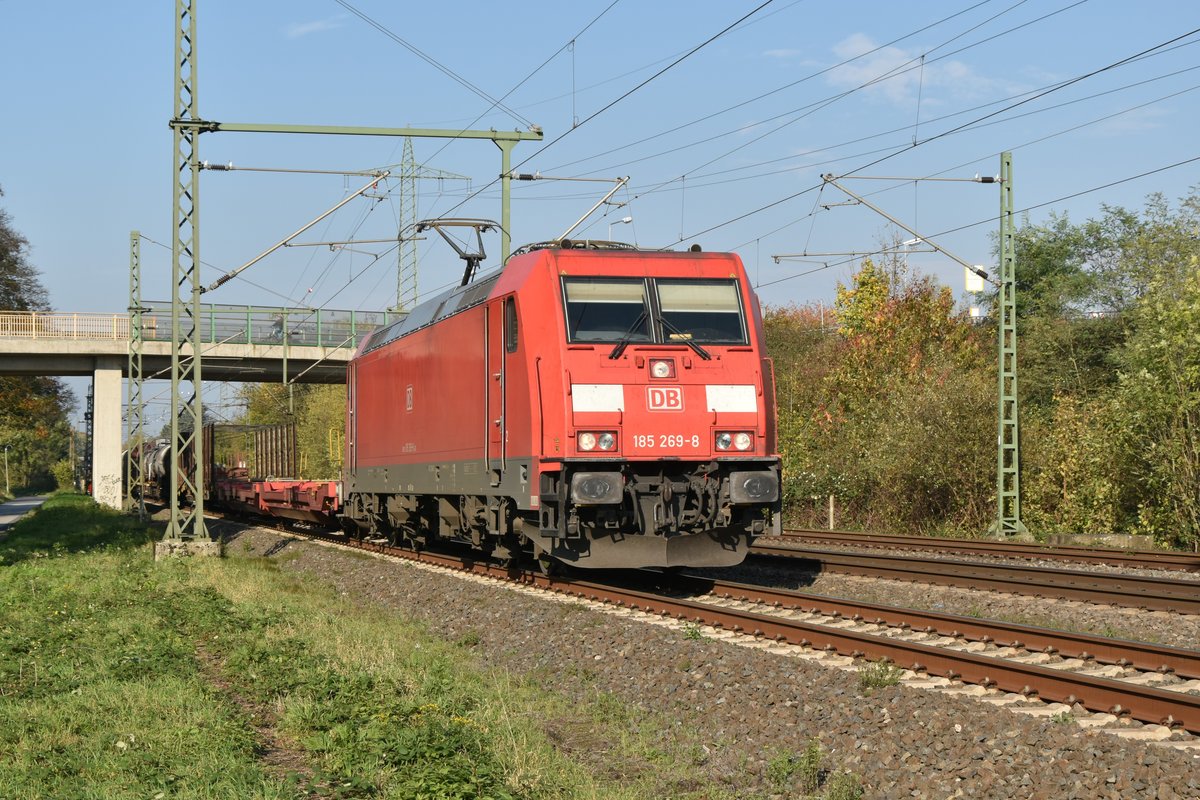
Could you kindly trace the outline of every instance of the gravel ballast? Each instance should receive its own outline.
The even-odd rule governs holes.
[[[733,797],[772,796],[778,789],[768,776],[771,759],[803,752],[812,738],[820,741],[831,767],[859,776],[867,797],[894,798],[1200,798],[1200,758],[1166,746],[1125,739],[1054,720],[1033,718],[968,698],[898,686],[863,690],[855,674],[782,654],[696,635],[694,630],[666,627],[587,608],[566,609],[561,601],[389,560],[373,559],[258,529],[241,531],[228,554],[268,555],[283,568],[331,584],[339,593],[364,600],[425,624],[452,642],[468,636],[479,664],[536,679],[569,701],[586,702],[602,691],[669,723],[672,737],[697,752],[696,778],[719,785]]]

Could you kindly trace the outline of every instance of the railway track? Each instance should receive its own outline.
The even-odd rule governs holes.
[[[1146,569],[1200,572],[1200,554],[1148,551],[1132,551],[1113,548],[1093,548],[1078,546],[1053,546],[1025,543],[912,536],[871,534],[851,532],[806,529],[784,530],[783,536],[787,539],[814,543],[861,548],[917,550],[951,553],[959,555],[1001,557],[1017,559],[1046,560]]]
[[[886,660],[913,672],[1069,705],[1079,704],[1090,710],[1200,733],[1200,652],[943,614],[867,604],[682,575],[644,573],[631,585],[553,576],[494,566],[463,557],[407,551],[378,542],[356,541],[337,534],[304,534],[325,541],[546,590],[637,612],[721,629],[763,641],[876,660]]]
[[[1134,575],[994,563],[970,562],[933,557],[836,551],[811,548],[777,547],[756,543],[750,554],[753,558],[786,559],[808,562],[820,571],[1006,592],[1042,597],[1067,599],[1187,614],[1200,614],[1200,582]]]

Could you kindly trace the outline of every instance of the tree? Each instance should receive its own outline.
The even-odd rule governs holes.
[[[1058,307],[1045,303],[1021,321],[1022,398],[1034,400],[1023,426],[1025,521],[1041,529],[1079,532],[1142,531],[1176,543],[1200,541],[1200,448],[1197,438],[1200,419],[1200,276],[1200,200],[1194,191],[1174,210],[1158,195],[1151,195],[1142,213],[1106,206],[1102,217],[1079,226],[1053,228],[1055,240],[1069,245],[1057,250],[1040,244],[1046,229],[1023,228],[1026,263],[1018,249],[1018,273],[1047,271],[1036,259],[1045,253],[1081,269],[1087,276]]]
[[[955,524],[979,530],[989,511],[990,482],[994,467],[994,375],[976,329],[955,308],[950,291],[923,277],[906,275],[902,264],[880,266],[866,259],[848,287],[839,285],[835,327],[820,324],[815,308],[771,309],[766,316],[768,351],[775,361],[780,422],[780,450],[785,460],[784,498],[789,516],[816,523],[826,496],[836,496],[842,526],[937,528]]]
[[[1200,228],[1200,195],[1194,188],[1175,211],[1160,193],[1148,196],[1146,208],[1140,215],[1120,207],[1104,206],[1105,216],[1090,227],[1087,254],[1090,270],[1096,278],[1091,299],[1096,306],[1111,311],[1120,312],[1131,308],[1149,291],[1156,286],[1161,288],[1164,281],[1180,281],[1192,266],[1190,258],[1197,250],[1197,232]]]
[[[28,241],[13,229],[8,213],[0,208],[0,311],[15,311],[47,310],[49,306],[48,295],[41,283],[37,269],[28,262]],[[0,198],[4,190],[0,189]]]
[[[814,498],[841,493],[838,487],[827,483],[829,472],[822,454],[813,446],[820,425],[825,419],[826,396],[823,388],[826,377],[835,362],[835,355],[841,343],[837,334],[833,310],[818,306],[766,308],[763,318],[767,352],[772,359],[775,374],[778,427],[778,447],[784,465],[782,490],[786,513],[795,519]]]
[[[68,414],[75,402],[71,393],[60,380],[44,377],[0,376],[0,446],[9,446],[9,465],[11,484],[26,488],[53,487],[52,466],[68,454],[69,442]],[[13,229],[8,214],[0,208],[0,311],[46,310],[49,306],[47,293],[41,284],[38,272],[28,260],[28,241]]]
[[[299,385],[292,387],[292,395],[289,400],[288,388],[278,384],[247,384],[241,393],[247,402],[247,409],[241,423],[251,425],[272,425],[294,422],[296,427],[298,467],[302,477],[317,479],[336,478],[341,473],[346,405],[346,386]],[[294,416],[288,411],[294,408]]]
[[[1134,326],[1122,354],[1122,367],[1116,392],[1117,416],[1131,452],[1137,453],[1135,476],[1145,489],[1137,514],[1141,529],[1177,543],[1200,543],[1200,245],[1192,238],[1171,251],[1175,258],[1161,262],[1157,275],[1150,278],[1132,313]]]

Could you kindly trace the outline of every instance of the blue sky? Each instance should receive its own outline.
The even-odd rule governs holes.
[[[690,245],[741,253],[767,304],[829,302],[854,268],[841,257],[775,265],[775,253],[869,251],[897,233],[885,220],[821,183],[820,175],[972,177],[997,173],[1001,150],[1013,150],[1015,204],[1040,222],[1054,211],[1080,221],[1100,213],[1102,203],[1138,208],[1152,191],[1176,200],[1198,182],[1200,161],[1067,199],[1061,198],[1200,156],[1200,34],[1200,5],[1190,2],[960,0],[951,2],[776,0],[689,55],[762,2],[562,2],[418,4],[367,0],[242,3],[198,1],[198,115],[217,121],[452,128],[544,128],[545,143],[520,143],[513,156],[519,171],[558,177],[631,178],[606,217],[597,214],[584,234],[613,235],[645,246]],[[26,239],[56,309],[116,313],[127,306],[129,231],[142,231],[143,296],[168,300],[171,237],[173,3],[52,4],[0,1],[0,61],[7,114],[0,128],[0,204]],[[361,178],[248,172],[201,173],[204,282],[246,261],[341,200]],[[336,254],[324,248],[286,248],[205,298],[213,302],[379,309],[394,303],[396,255],[377,256],[387,246],[363,245]],[[852,181],[846,185],[964,259],[989,266],[999,200],[996,187],[971,183]],[[400,161],[400,140],[220,133],[200,136],[200,157],[241,167],[362,171]],[[499,218],[499,151],[489,142],[414,140],[417,161],[471,180],[421,183],[419,214]],[[548,181],[514,184],[513,242],[553,239],[602,196],[606,184]],[[399,205],[394,195],[351,203],[297,241],[394,238]],[[432,292],[462,274],[459,260],[436,236],[420,243],[420,288]],[[909,264],[961,291],[962,268],[938,254],[912,253]],[[358,11],[514,112],[500,110],[362,19]],[[1175,39],[1133,63],[1104,68]],[[499,240],[492,237],[486,266],[496,266]]]

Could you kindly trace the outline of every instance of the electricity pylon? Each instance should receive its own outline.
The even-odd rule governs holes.
[[[400,236],[397,269],[396,311],[404,311],[412,308],[418,300],[418,278],[415,227],[418,220],[418,202],[417,179],[456,180],[470,181],[469,177],[419,164],[415,161],[411,137],[405,137],[399,172]]]

